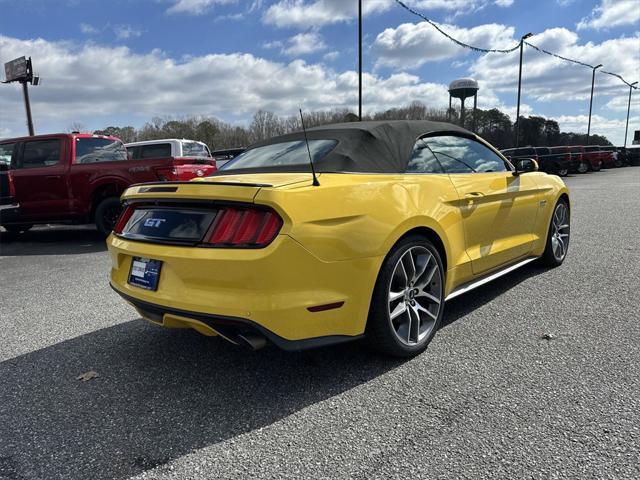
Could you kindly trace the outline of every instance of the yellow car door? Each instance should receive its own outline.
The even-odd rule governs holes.
[[[524,257],[531,251],[534,239],[533,230],[539,206],[539,192],[534,175],[514,175],[509,164],[498,154],[483,143],[468,137],[452,135],[438,135],[424,139],[447,173],[458,194],[459,200],[458,204],[463,220],[466,250],[471,259],[473,274],[481,274]]]

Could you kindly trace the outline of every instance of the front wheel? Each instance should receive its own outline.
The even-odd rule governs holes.
[[[432,243],[420,236],[410,236],[400,241],[390,252],[383,264],[373,292],[366,334],[370,344],[379,351],[394,356],[407,358],[418,354],[425,350],[440,326],[444,304],[444,269],[439,253]]]
[[[109,235],[115,226],[122,210],[122,206],[118,197],[110,197],[101,201],[98,205],[95,212],[95,223],[99,233],[105,237]]]
[[[550,267],[556,267],[562,264],[567,254],[570,237],[570,212],[568,202],[564,199],[560,199],[556,204],[552,215],[547,237],[547,241],[545,250],[539,261],[544,265]]]

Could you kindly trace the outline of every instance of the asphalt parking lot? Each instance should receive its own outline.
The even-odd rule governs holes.
[[[564,266],[550,271],[531,265],[448,304],[444,325],[425,354],[407,362],[376,356],[359,343],[292,354],[271,348],[253,353],[189,331],[169,331],[145,323],[107,287],[109,260],[96,231],[82,227],[39,227],[17,240],[0,233],[0,479],[266,478],[640,478],[640,169],[632,167],[567,178],[573,201],[571,246]],[[77,381],[78,375],[93,369],[99,376],[89,381]]]

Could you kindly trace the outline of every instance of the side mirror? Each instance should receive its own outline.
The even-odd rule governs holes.
[[[519,175],[524,173],[535,172],[539,169],[537,161],[530,159],[519,159],[514,161],[515,170],[514,175]]]

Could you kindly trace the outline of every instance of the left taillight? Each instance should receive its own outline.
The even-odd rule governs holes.
[[[203,244],[207,246],[230,247],[251,247],[258,248],[266,246],[278,235],[283,223],[282,218],[273,210],[267,208],[263,209],[228,207],[223,207],[218,213],[215,220],[205,236]]]
[[[134,210],[131,206],[127,206],[122,212],[113,230],[114,233],[119,234],[123,232],[124,228],[133,214]]]

